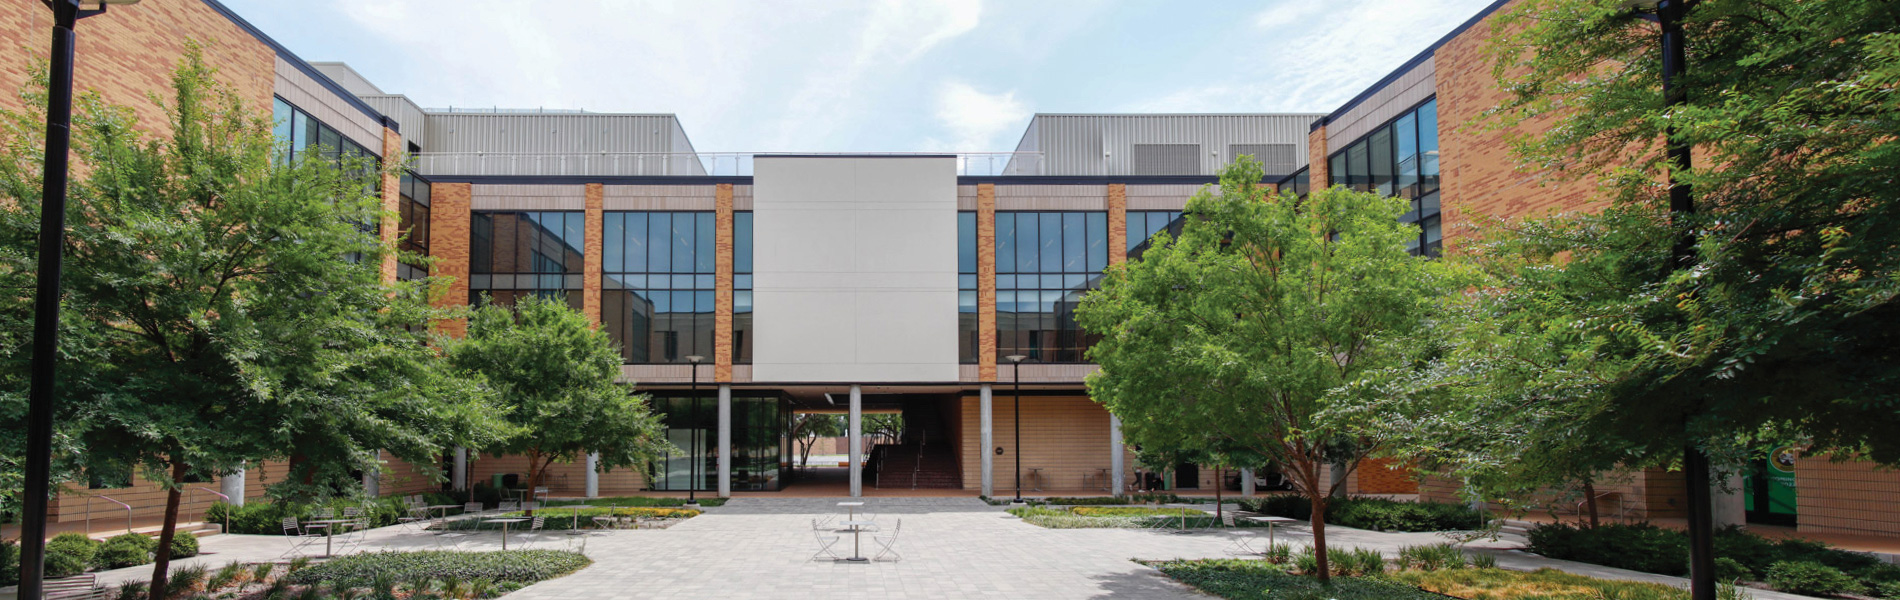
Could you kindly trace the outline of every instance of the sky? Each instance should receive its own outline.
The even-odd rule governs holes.
[[[387,93],[402,93],[423,107],[577,108],[595,112],[674,113],[700,152],[981,152],[1013,150],[1035,113],[1214,112],[1330,112],[1481,10],[1491,0],[1126,0],[759,0],[222,0],[231,8],[307,61],[344,61]]]

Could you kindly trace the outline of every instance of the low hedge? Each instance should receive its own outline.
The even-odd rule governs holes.
[[[345,507],[356,506],[364,508],[371,527],[381,527],[396,524],[399,518],[407,514],[407,510],[399,497],[384,497],[365,502],[342,499],[334,500],[324,503],[303,503],[283,504],[266,501],[251,501],[238,508],[222,502],[215,503],[207,512],[204,522],[223,524],[229,516],[230,533],[266,535],[282,535],[282,519],[287,516],[308,519],[318,508],[329,507],[340,517]]]
[[[48,578],[62,578],[82,573],[92,567],[97,557],[101,544],[79,533],[65,533],[57,536],[47,542],[45,546],[44,575]]]
[[[489,552],[436,551],[368,553],[345,556],[292,572],[286,578],[290,583],[304,585],[327,583],[334,587],[354,588],[371,586],[379,576],[396,581],[411,581],[423,579],[459,580],[468,581],[483,579],[498,583],[510,582],[527,584],[563,576],[590,565],[592,561],[580,553],[551,550],[510,550]]]
[[[533,516],[546,517],[543,526],[543,531],[566,531],[577,527],[584,529],[593,527],[592,517],[601,516],[683,519],[699,516],[702,512],[697,510],[677,508],[649,507],[615,507],[582,509],[548,508],[536,510]],[[484,523],[483,519],[492,518],[529,518],[526,512],[511,512],[481,519],[464,519],[451,521],[440,528],[461,530],[468,529],[499,530],[503,526],[498,523]],[[528,528],[528,523],[514,523],[509,525],[510,531],[522,531]]]
[[[1284,566],[1257,560],[1211,559],[1207,560],[1177,560],[1148,563],[1170,577],[1218,597],[1236,600],[1295,600],[1320,599],[1343,600],[1445,600],[1442,596],[1382,577],[1334,577],[1328,585],[1312,577],[1287,573]]]
[[[176,532],[172,541],[170,558],[175,559],[195,557],[200,553],[199,541],[195,534],[190,532]]]
[[[1487,520],[1486,515],[1467,506],[1447,503],[1402,501],[1380,498],[1353,497],[1331,500],[1328,504],[1326,523],[1369,530],[1413,532],[1481,529]],[[1278,494],[1257,499],[1240,500],[1242,508],[1254,512],[1309,521],[1312,512],[1310,500],[1303,496],[1290,494]]]
[[[99,568],[110,569],[124,568],[152,562],[157,543],[149,536],[136,533],[127,533],[108,539],[99,549],[95,563]]]
[[[17,543],[10,541],[0,541],[0,587],[10,586],[18,584],[19,568],[19,560]]]
[[[1645,523],[1601,525],[1592,529],[1562,523],[1535,526],[1527,534],[1531,551],[1547,557],[1615,567],[1666,575],[1685,576],[1689,573],[1687,533]],[[1797,538],[1771,540],[1734,527],[1718,530],[1714,537],[1715,555],[1734,564],[1721,567],[1725,575],[1770,577],[1770,569],[1779,563],[1809,563],[1830,568],[1850,576],[1865,588],[1878,588],[1882,584],[1900,582],[1900,567],[1884,563],[1870,555],[1833,549],[1821,543]]]

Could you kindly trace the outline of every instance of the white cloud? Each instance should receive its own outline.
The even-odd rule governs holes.
[[[1255,26],[1266,29],[1304,22],[1312,22],[1314,17],[1321,15],[1328,4],[1317,0],[1280,0],[1280,3],[1270,6],[1254,15]]]
[[[965,82],[951,80],[941,85],[937,94],[934,114],[939,126],[948,137],[931,137],[926,144],[926,151],[1000,151],[1013,149],[1003,136],[1020,131],[1032,114],[1027,104],[1017,99],[1013,91],[993,94],[986,93]]]

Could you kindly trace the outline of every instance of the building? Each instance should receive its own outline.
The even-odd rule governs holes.
[[[1075,326],[1072,309],[1106,266],[1127,260],[1144,239],[1177,219],[1188,198],[1241,153],[1264,161],[1272,184],[1298,192],[1333,183],[1412,199],[1421,256],[1455,250],[1461,226],[1479,215],[1511,217],[1591,207],[1588,182],[1546,186],[1537,173],[1514,170],[1500,132],[1464,127],[1501,96],[1482,48],[1492,5],[1336,110],[1324,114],[1036,115],[1014,151],[970,154],[765,154],[699,151],[673,115],[494,109],[430,109],[381,89],[341,63],[310,63],[294,55],[215,0],[148,0],[82,23],[77,83],[157,120],[143,93],[162,87],[185,42],[176,32],[219,41],[206,51],[224,79],[260,110],[270,107],[292,149],[410,158],[410,173],[385,183],[385,204],[402,217],[382,231],[435,258],[435,274],[454,279],[447,303],[506,302],[528,294],[561,298],[599,323],[623,347],[623,373],[666,414],[670,439],[684,452],[645,469],[596,473],[585,464],[557,465],[548,484],[563,496],[697,489],[715,493],[780,490],[789,484],[791,447],[784,428],[793,413],[903,414],[903,443],[848,449],[870,454],[849,482],[853,493],[930,487],[993,495],[1012,495],[1020,456],[1025,487],[1073,492],[1124,489],[1135,469],[1112,416],[1084,395],[1089,335]],[[1900,491],[1900,476],[1861,464],[1799,458],[1799,501],[1785,507],[1787,474],[1753,479],[1762,522],[1794,519],[1804,531],[1900,534],[1900,511],[1876,501]],[[1605,490],[1632,516],[1670,516],[1682,501],[1680,477],[1657,471]],[[1428,477],[1420,487],[1402,465],[1367,464],[1348,483],[1352,491],[1455,499],[1455,485]],[[526,471],[523,458],[445,456],[455,487]],[[394,463],[369,485],[378,494],[411,493],[439,486],[408,465]],[[97,491],[154,515],[163,501],[153,485],[95,481]],[[51,19],[37,4],[21,3],[0,10],[9,31],[45,31]],[[1211,489],[1213,472],[1177,464],[1164,487]],[[0,56],[0,85],[18,87],[31,56]],[[84,493],[56,502],[62,521],[86,514]],[[239,475],[216,483],[226,495],[257,496]],[[422,267],[391,262],[388,277],[419,278]],[[193,494],[184,510],[201,509],[215,494]],[[1022,445],[1015,443],[1019,384]]]

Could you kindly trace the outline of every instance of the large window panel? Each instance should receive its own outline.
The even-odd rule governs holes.
[[[976,212],[958,212],[958,350],[959,362],[965,364],[976,364],[978,357],[978,288]]]
[[[753,324],[753,212],[735,212],[734,217],[734,291],[733,295],[732,346],[734,364],[748,364],[752,363],[753,334],[755,330]]]
[[[471,216],[470,290],[476,304],[491,303],[509,305],[529,295],[563,299],[575,310],[581,309],[584,213],[577,211],[475,211]]]
[[[1107,265],[1106,213],[1089,211],[1053,212],[998,212],[999,233],[997,248],[999,256],[1012,249],[1017,257],[1012,270],[999,269],[997,277],[998,297],[998,358],[1021,354],[1043,363],[1083,363],[1085,350],[1095,338],[1084,333],[1074,319],[1074,309],[1083,294],[1099,286],[1101,268]],[[1131,234],[1148,226],[1144,213],[1134,213],[1142,223],[1131,227]],[[1165,221],[1157,217],[1157,226],[1165,226]]]
[[[688,356],[701,356],[705,364],[713,363],[716,310],[714,236],[715,213],[705,211],[675,212],[611,211],[603,213],[602,323],[619,347],[627,364],[689,363]],[[749,333],[750,303],[748,281],[747,328],[740,329],[735,312],[735,341],[741,341],[744,331]]]

